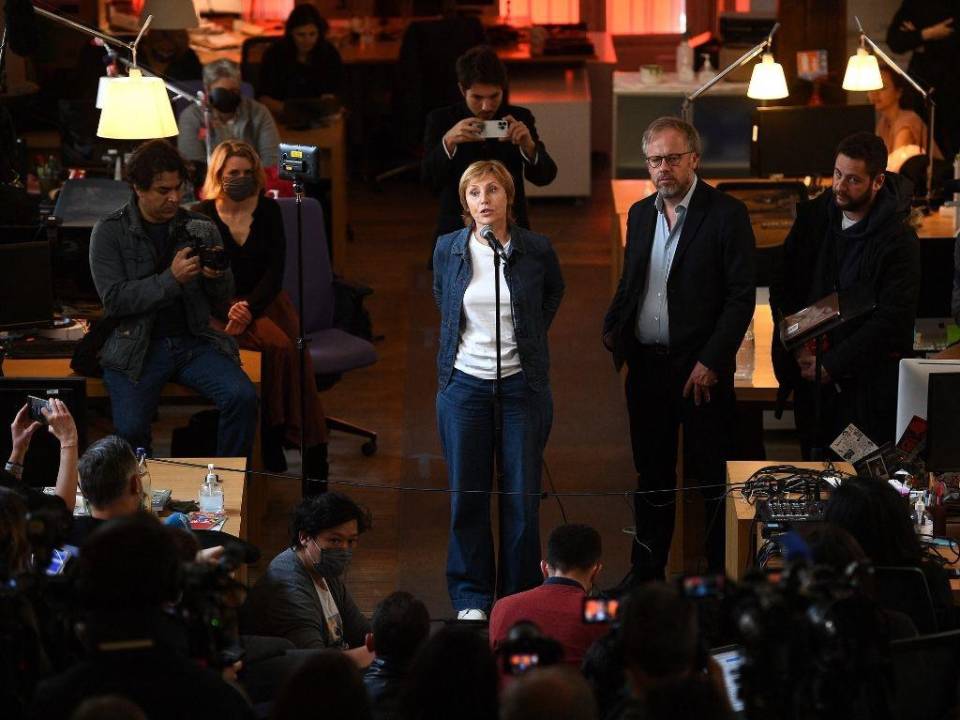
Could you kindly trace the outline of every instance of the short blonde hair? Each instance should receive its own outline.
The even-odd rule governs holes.
[[[464,172],[459,182],[459,193],[465,226],[470,226],[473,221],[466,198],[466,191],[468,186],[477,179],[490,174],[504,189],[507,195],[507,215],[510,222],[514,222],[513,208],[515,196],[515,187],[512,176],[508,170],[501,162],[494,160],[485,160],[472,163]]]
[[[227,140],[222,142],[213,150],[202,189],[202,194],[205,199],[215,199],[222,193],[224,167],[229,159],[233,157],[240,157],[246,159],[251,163],[254,177],[258,186],[258,192],[262,192],[266,185],[266,176],[261,159],[255,149],[247,142],[240,140]]]

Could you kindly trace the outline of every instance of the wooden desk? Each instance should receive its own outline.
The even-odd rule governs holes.
[[[8,377],[42,377],[46,378],[69,377],[79,377],[70,367],[70,358],[6,358],[3,365],[4,374]],[[261,381],[261,356],[258,351],[240,349],[241,366],[259,393]],[[161,400],[197,398],[197,393],[189,388],[175,383],[169,383],[162,389]],[[102,378],[86,378],[86,393],[88,398],[107,398],[108,394]]]
[[[728,577],[733,580],[739,580],[753,563],[753,559],[750,555],[751,541],[750,535],[755,515],[755,507],[746,502],[737,491],[727,494],[726,501],[725,555],[725,570]],[[727,461],[727,486],[743,483],[758,470],[767,466],[781,464],[776,461]],[[799,468],[824,469],[826,464],[819,462],[792,462],[788,463]],[[853,473],[853,467],[847,463],[834,463],[835,467],[844,472]]]
[[[205,478],[207,465],[211,463],[221,469],[216,471],[223,485],[224,497],[224,508],[228,518],[223,528],[224,532],[242,539],[248,539],[249,525],[247,521],[248,508],[245,503],[246,491],[246,476],[245,472],[247,463],[245,458],[176,458],[147,460],[153,490],[171,489],[173,500],[196,500],[201,486]],[[186,463],[200,467],[192,467],[173,463]]]
[[[331,182],[331,222],[332,234],[331,243],[332,265],[334,272],[342,272],[345,257],[347,240],[347,181],[345,124],[343,114],[337,114],[328,126],[304,129],[291,129],[277,122],[279,134],[282,142],[295,144],[314,145],[328,152],[330,159],[329,174]]]

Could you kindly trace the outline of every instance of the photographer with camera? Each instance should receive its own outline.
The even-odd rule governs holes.
[[[547,186],[557,176],[557,165],[548,153],[536,130],[534,115],[526,108],[508,104],[508,81],[506,69],[494,50],[483,44],[470,49],[457,59],[456,70],[458,85],[463,102],[434,110],[427,115],[423,143],[425,150],[421,166],[421,178],[439,195],[440,205],[434,238],[463,228],[463,212],[458,184],[466,169],[476,161],[497,160],[507,168],[512,178],[516,196],[513,205],[517,226],[530,229],[527,208],[524,177],[536,186]],[[494,135],[485,132],[486,123],[495,123]]]
[[[32,716],[45,719],[68,718],[84,698],[99,695],[120,695],[136,703],[151,720],[215,717],[252,718],[253,714],[243,695],[214,671],[187,657],[190,638],[183,624],[172,611],[184,587],[184,575],[173,533],[180,531],[165,527],[149,514],[140,513],[110,521],[90,536],[79,559],[77,589],[89,655],[63,673],[41,682],[34,699]]]
[[[235,296],[221,321],[225,323],[225,332],[235,337],[241,347],[261,352],[263,365],[262,398],[264,462],[269,470],[286,471],[283,444],[299,444],[301,422],[305,422],[305,470],[310,479],[326,480],[328,474],[326,421],[316,384],[310,353],[304,354],[306,384],[301,390],[299,356],[296,341],[300,327],[297,312],[288,294],[282,287],[286,254],[285,230],[279,203],[263,194],[266,177],[261,161],[252,145],[240,140],[228,140],[217,146],[211,157],[203,192],[205,200],[196,206],[197,211],[209,217],[216,225],[223,240],[236,283]],[[307,392],[306,417],[301,418],[300,391]]]
[[[11,452],[4,469],[19,483],[22,478],[24,463],[31,439],[34,433],[45,424],[51,435],[57,438],[60,444],[60,461],[54,494],[62,500],[71,512],[75,506],[77,486],[78,436],[75,423],[65,403],[58,399],[50,398],[44,407],[39,408],[39,419],[31,411],[31,403],[27,402],[19,411],[11,425]],[[41,504],[44,498],[35,497],[41,493],[31,492],[29,488],[17,487],[24,494],[29,508]]]
[[[91,235],[90,264],[93,279],[109,320],[115,324],[99,355],[118,433],[134,447],[151,448],[151,420],[156,411],[162,386],[171,381],[186,385],[213,402],[220,411],[217,450],[219,456],[247,457],[251,451],[257,418],[257,396],[253,384],[239,366],[239,352],[234,338],[209,326],[211,311],[229,302],[233,295],[233,276],[223,252],[223,244],[215,225],[206,217],[181,209],[182,185],[187,176],[186,163],[174,147],[164,140],[152,140],[141,145],[127,162],[127,175],[135,194],[128,203],[96,224]]]

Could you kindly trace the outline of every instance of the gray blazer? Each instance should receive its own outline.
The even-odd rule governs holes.
[[[126,205],[97,222],[92,232],[89,254],[90,267],[94,283],[108,316],[118,322],[100,352],[100,366],[121,372],[138,381],[149,344],[155,315],[182,296],[184,302],[189,328],[193,335],[204,338],[239,364],[239,351],[234,338],[209,327],[211,308],[226,307],[234,292],[233,272],[228,268],[219,279],[208,279],[201,275],[182,286],[175,279],[169,266],[161,267],[154,245],[144,230],[135,195]],[[170,232],[177,250],[191,243],[191,235],[199,233],[208,241],[222,248],[222,241],[216,227],[208,217],[181,209],[172,221]]]
[[[251,590],[241,612],[240,622],[242,634],[285,637],[300,649],[332,647],[333,642],[328,633],[319,597],[310,574],[292,548],[288,548],[274,558],[265,573]],[[370,624],[354,601],[341,578],[326,580],[341,616],[344,640],[351,649],[363,644],[366,634],[372,630]]]

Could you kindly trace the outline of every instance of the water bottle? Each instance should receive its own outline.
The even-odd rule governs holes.
[[[151,512],[153,511],[152,498],[152,483],[147,461],[147,454],[145,448],[137,448],[138,472],[141,484],[142,496],[141,504],[143,509]]]
[[[676,48],[676,69],[678,80],[682,83],[692,83],[695,77],[694,72],[693,51],[688,45],[688,36],[685,34]]]
[[[716,72],[712,64],[710,54],[708,53],[702,53],[703,60],[703,64],[697,78],[698,82],[702,84],[716,76]]]
[[[752,379],[755,363],[755,351],[754,324],[752,318],[736,356],[736,365],[735,378],[746,380]]]
[[[218,476],[215,472],[213,464],[208,464],[208,471],[203,484],[200,489],[198,504],[201,512],[208,513],[219,513],[223,511],[224,506],[223,489]]]

